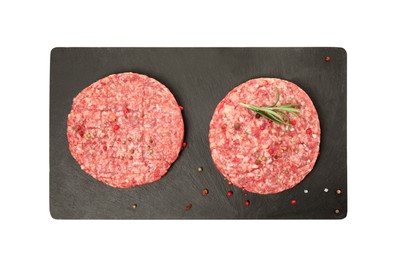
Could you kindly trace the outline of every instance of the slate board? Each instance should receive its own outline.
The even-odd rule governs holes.
[[[50,78],[50,214],[56,219],[251,219],[342,219],[347,213],[346,86],[346,51],[341,48],[55,48],[51,51]],[[151,184],[129,189],[116,189],[97,181],[81,170],[69,152],[66,131],[67,116],[70,111],[73,99],[80,91],[97,80],[111,74],[130,71],[145,74],[158,80],[167,86],[184,109],[185,134],[187,145],[164,178]],[[276,77],[294,82],[308,93],[316,106],[320,119],[322,134],[320,155],[312,172],[299,184],[293,188],[277,194],[263,195],[248,193],[246,197],[241,189],[229,185],[214,165],[211,158],[207,136],[210,121],[215,107],[230,90],[247,80],[258,77]],[[209,195],[203,196],[201,192],[207,187]],[[231,198],[225,194],[230,190],[235,193]],[[243,202],[248,199],[251,205],[246,207]],[[341,189],[342,195],[335,194],[336,189]],[[326,55],[331,57],[330,63],[325,61]],[[197,167],[203,167],[203,172],[198,172]],[[138,204],[134,209],[131,204]],[[186,210],[191,203],[191,208]]]

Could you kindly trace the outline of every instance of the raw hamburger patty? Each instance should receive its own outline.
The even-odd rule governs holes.
[[[121,73],[106,77],[92,84],[77,95],[74,100],[70,114],[68,115],[67,130],[70,151],[72,155],[80,165],[82,169],[96,179],[116,188],[127,188],[150,183],[159,179],[166,173],[170,166],[177,158],[182,146],[184,131],[184,125],[180,109],[172,93],[162,84],[156,80],[136,73]]]
[[[210,124],[209,139],[211,152],[214,163],[222,174],[235,185],[251,192],[263,194],[277,193],[293,187],[304,179],[314,166],[319,152],[320,136],[320,126],[317,112],[309,96],[294,83],[279,79],[271,78],[260,78],[250,80],[240,85],[227,94],[225,98],[220,102],[216,108]],[[270,106],[276,101],[276,86],[279,90],[280,98],[278,105],[294,103],[301,104],[298,118],[289,114],[292,126],[287,129],[286,125],[282,125],[268,120],[263,117],[256,118],[255,113],[239,104],[244,103],[259,106]]]

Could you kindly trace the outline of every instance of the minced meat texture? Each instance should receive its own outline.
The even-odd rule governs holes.
[[[260,78],[250,80],[240,85],[229,92],[216,108],[210,124],[209,136],[210,148],[213,160],[219,171],[230,181],[235,185],[251,192],[263,194],[277,193],[293,187],[303,180],[313,168],[319,153],[320,137],[320,125],[317,112],[310,98],[303,90],[293,83],[284,80],[271,78]],[[263,117],[257,117],[251,110],[239,105],[243,103],[259,106],[270,106],[275,102],[277,93],[275,87],[279,89],[280,99],[277,105],[295,103],[300,105],[299,118],[288,113],[292,126],[287,126],[273,122]]]
[[[172,93],[162,84],[156,80],[137,73],[121,73],[106,77],[92,84],[80,92],[74,100],[67,124],[67,133],[71,154],[81,166],[82,169],[96,179],[116,188],[128,188],[153,182],[165,175],[172,163],[176,160],[181,149],[184,135],[184,125],[180,109]]]

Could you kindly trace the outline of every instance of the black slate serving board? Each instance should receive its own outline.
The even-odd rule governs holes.
[[[346,85],[346,51],[341,48],[54,48],[51,53],[50,88],[50,214],[55,219],[234,219],[242,218],[263,219],[341,219],[347,215]],[[129,189],[116,189],[97,181],[81,170],[69,152],[66,131],[67,116],[70,111],[73,98],[83,89],[95,81],[108,75],[128,71],[145,74],[162,82],[171,90],[180,105],[184,106],[185,139],[187,145],[164,178],[154,183]],[[299,184],[293,188],[274,195],[262,195],[245,192],[234,186],[230,186],[212,162],[207,138],[209,125],[215,107],[229,91],[243,82],[256,77],[276,77],[294,82],[308,93],[315,105],[319,115],[322,133],[320,155],[312,172]],[[203,188],[210,190],[207,196],[202,195]],[[233,197],[227,197],[227,191],[233,191]],[[248,208],[244,203],[245,199],[250,201]],[[203,172],[198,172],[197,167],[203,167]],[[335,193],[339,188],[342,194]]]

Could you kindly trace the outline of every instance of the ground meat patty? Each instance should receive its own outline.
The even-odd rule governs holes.
[[[227,94],[223,100],[217,106],[210,124],[209,139],[211,152],[214,163],[222,174],[235,185],[251,192],[263,194],[277,193],[293,187],[304,179],[314,166],[319,152],[320,136],[320,126],[317,112],[310,98],[303,90],[293,83],[284,80],[271,78],[260,78],[250,80],[240,85]],[[240,106],[240,102],[258,106],[271,106],[275,101],[277,93],[275,87],[279,89],[280,97],[278,105],[293,103],[301,104],[299,118],[289,115],[292,125],[288,127],[268,120],[263,117],[255,118],[256,114],[247,108]]]
[[[116,188],[127,188],[150,183],[159,179],[166,173],[170,166],[177,158],[182,146],[184,131],[184,125],[180,108],[171,92],[162,84],[156,80],[136,73],[121,73],[106,77],[94,83],[80,92],[74,100],[70,114],[68,115],[67,130],[70,151],[72,155],[80,165],[82,169],[96,179]]]

